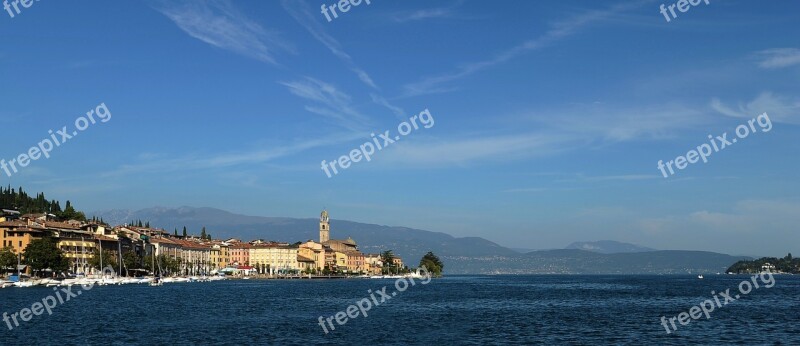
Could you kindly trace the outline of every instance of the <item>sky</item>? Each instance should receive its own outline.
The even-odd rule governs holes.
[[[457,237],[478,236],[508,247],[535,249],[562,248],[573,241],[616,240],[659,249],[707,250],[738,255],[782,256],[800,252],[800,186],[797,180],[800,126],[800,2],[710,1],[670,14],[667,1],[369,1],[341,12],[334,1],[41,1],[0,12],[0,125],[3,129],[0,159],[10,162],[47,139],[63,141],[60,130],[71,138],[16,171],[0,172],[0,182],[72,203],[84,211],[188,206],[217,208],[248,215],[310,218],[327,208],[335,219],[415,228],[448,233]],[[739,141],[673,172],[657,167],[717,140],[724,133]],[[389,144],[365,160],[361,152],[347,162],[339,160],[366,143]],[[420,125],[392,144],[380,138],[388,129],[390,141],[411,118]],[[336,8],[337,17],[326,18],[322,6]],[[749,135],[738,139],[735,130],[742,124]],[[94,123],[75,121],[93,115]]]

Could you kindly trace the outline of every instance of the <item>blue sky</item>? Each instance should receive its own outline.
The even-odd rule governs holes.
[[[95,1],[65,2],[41,0],[12,17],[0,11],[0,59],[3,141],[0,159],[11,160],[49,135],[103,102],[112,111],[111,121],[96,124],[11,177],[0,173],[0,183],[48,193],[48,198],[69,199],[84,211],[159,206],[211,206],[249,215],[315,217],[326,206],[333,218],[442,231],[457,236],[480,236],[513,248],[560,248],[574,241],[613,239],[661,249],[694,249],[753,255],[780,255],[800,251],[800,201],[798,197],[800,34],[797,1],[713,1],[696,6],[667,23],[655,1],[373,1],[354,7],[328,23],[319,7],[334,1],[138,2]],[[370,140],[370,133],[396,132],[398,123],[428,108],[435,120],[433,128],[416,130],[402,140],[330,178],[319,168],[322,160],[332,161]],[[767,111],[773,130],[755,134],[665,179],[656,166],[658,160],[670,161],[692,149]]]

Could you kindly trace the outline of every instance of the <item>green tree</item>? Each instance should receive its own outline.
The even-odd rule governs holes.
[[[94,269],[101,270],[107,266],[111,266],[115,271],[115,272],[120,273],[119,268],[118,259],[113,251],[106,250],[102,251],[102,268],[101,265],[100,256],[100,252],[99,248],[94,248],[94,255],[88,261],[89,266]]]
[[[201,236],[200,234],[201,239],[205,240],[207,235],[206,232],[206,228],[204,227],[202,227]]]
[[[82,212],[76,211],[69,200],[66,202],[66,206],[63,212],[57,214],[57,218],[58,217],[63,220],[72,220],[85,221],[86,219],[85,214]]]
[[[143,259],[135,253],[131,251],[123,253],[123,263],[125,271],[125,276],[130,276],[129,271],[135,269],[142,269],[142,263]]]
[[[2,249],[0,249],[0,266],[4,269],[7,273],[11,267],[16,268],[17,262],[18,261],[17,256],[14,252],[12,247],[5,247]]]
[[[35,272],[41,273],[47,269],[51,270],[55,273],[67,270],[69,267],[69,262],[57,245],[56,241],[49,237],[45,238],[33,240],[26,248],[23,252],[23,256],[26,262],[31,268]]]
[[[383,264],[384,272],[388,274],[395,265],[394,264],[394,259],[395,257],[392,250],[388,250],[381,253],[381,261]]]
[[[419,266],[421,267],[425,267],[433,276],[437,277],[441,277],[444,267],[444,266],[440,259],[432,252],[428,252],[421,260]]]
[[[183,228],[183,232],[182,234],[184,238],[187,237],[187,229],[185,225]]]

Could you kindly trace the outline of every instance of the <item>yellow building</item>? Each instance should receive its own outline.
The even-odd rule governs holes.
[[[69,260],[71,265],[70,269],[75,273],[87,273],[90,269],[88,261],[94,257],[94,250],[96,246],[96,242],[94,238],[91,234],[83,234],[72,232],[60,232],[57,244],[58,248],[62,251],[65,257]]]
[[[289,246],[271,246],[255,246],[250,249],[249,257],[251,265],[257,268],[265,266],[269,267],[269,272],[273,274],[278,271],[297,271],[301,269],[298,262],[298,248]]]
[[[11,247],[15,253],[22,253],[31,241],[42,238],[48,234],[45,228],[39,225],[23,221],[16,220],[10,221],[0,222],[0,238],[3,247]]]
[[[215,245],[211,247],[210,252],[210,260],[213,265],[213,266],[212,270],[216,269],[220,269],[220,247],[217,245]]]
[[[348,259],[347,255],[343,252],[336,251],[334,252],[335,264],[335,269],[340,270],[347,270],[347,259]]]
[[[298,256],[302,256],[306,258],[314,260],[314,269],[321,270],[325,267],[325,250],[322,244],[312,241],[308,241],[305,243],[299,245],[298,252]]]

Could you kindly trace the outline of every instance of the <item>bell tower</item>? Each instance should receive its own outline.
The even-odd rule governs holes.
[[[330,231],[329,216],[327,210],[323,210],[320,216],[320,243],[326,243],[330,238]]]

